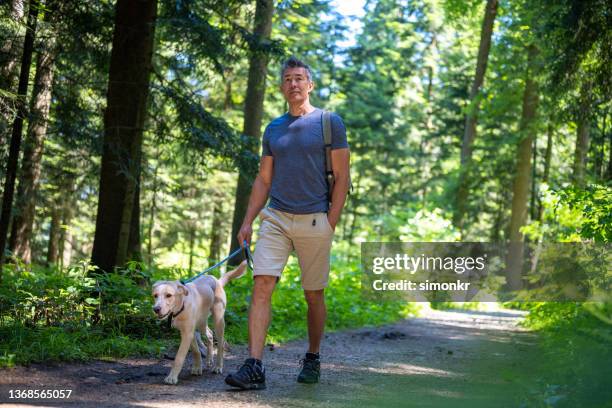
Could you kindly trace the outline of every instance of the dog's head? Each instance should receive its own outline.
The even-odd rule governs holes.
[[[152,293],[154,298],[154,302],[153,310],[156,314],[158,318],[162,319],[166,317],[169,313],[178,311],[183,303],[183,297],[189,295],[189,289],[178,281],[157,281],[152,288]]]

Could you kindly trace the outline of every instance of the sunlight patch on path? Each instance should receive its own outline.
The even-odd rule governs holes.
[[[373,372],[384,374],[414,375],[422,375],[438,377],[460,377],[461,375],[444,370],[427,367],[424,367],[410,364],[396,363],[387,363],[382,368],[368,367],[367,370]]]

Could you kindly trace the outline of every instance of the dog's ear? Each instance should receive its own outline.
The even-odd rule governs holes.
[[[178,286],[178,291],[184,296],[188,296],[189,294],[189,292],[188,288],[184,285],[180,283],[178,283],[177,288]]]

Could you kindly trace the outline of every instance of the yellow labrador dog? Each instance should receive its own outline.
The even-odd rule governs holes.
[[[172,326],[178,329],[181,335],[181,342],[169,374],[164,381],[169,384],[177,384],[179,375],[190,347],[193,355],[193,366],[191,371],[192,375],[202,375],[202,359],[199,347],[202,343],[199,333],[204,333],[206,338],[207,358],[207,365],[216,373],[221,373],[223,369],[224,333],[225,324],[224,317],[226,306],[226,294],[223,287],[231,280],[240,277],[245,273],[246,261],[244,261],[236,269],[226,273],[218,279],[210,275],[205,275],[185,285],[181,284],[180,281],[159,281],[154,284],[152,290],[155,301],[153,310],[161,320],[172,314]],[[216,364],[213,365],[212,355],[213,349],[213,338],[207,323],[210,314],[213,318],[213,322],[218,343],[216,354]]]

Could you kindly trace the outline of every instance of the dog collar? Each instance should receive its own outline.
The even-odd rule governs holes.
[[[184,309],[184,301],[181,308],[176,314],[175,314],[171,312],[168,317],[167,324],[167,328],[170,329],[171,327],[172,320],[178,316]]]
[[[174,314],[172,312],[172,318],[176,318],[184,309],[184,301],[182,305],[182,306],[178,313]]]

